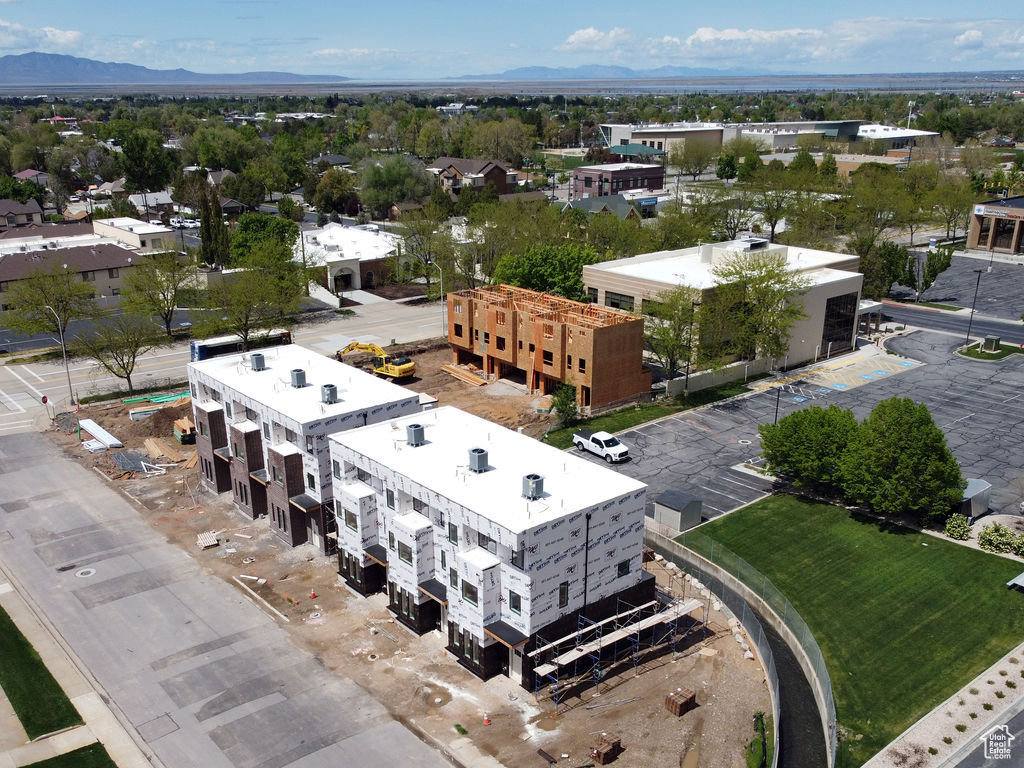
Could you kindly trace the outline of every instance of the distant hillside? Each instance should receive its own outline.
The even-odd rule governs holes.
[[[733,69],[728,70],[671,66],[664,66],[650,70],[636,70],[622,66],[600,65],[586,65],[571,68],[563,67],[554,68],[541,66],[523,67],[512,69],[499,73],[476,75],[465,75],[457,79],[476,80],[519,81],[583,80],[658,79],[688,77],[738,77],[777,74],[760,71]]]
[[[219,74],[194,72],[184,69],[158,70],[130,64],[105,62],[65,55],[32,52],[24,54],[0,56],[0,85],[132,84],[288,84],[348,81],[347,77],[318,75],[304,75],[273,71]]]

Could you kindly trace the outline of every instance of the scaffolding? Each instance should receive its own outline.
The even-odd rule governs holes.
[[[563,699],[566,688],[591,679],[600,692],[600,683],[610,668],[620,661],[620,648],[628,648],[634,671],[638,675],[641,651],[668,643],[674,654],[679,636],[678,624],[692,612],[705,606],[701,600],[692,599],[674,599],[666,605],[657,600],[634,606],[619,598],[614,616],[594,622],[581,614],[575,632],[548,643],[538,636],[538,647],[526,655],[541,662],[534,667],[535,694],[539,694],[543,686],[550,684],[552,700],[557,710]],[[706,625],[707,615],[705,610],[702,623]]]

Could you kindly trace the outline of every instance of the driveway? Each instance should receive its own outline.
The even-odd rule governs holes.
[[[284,630],[239,591],[203,572],[188,555],[154,533],[138,512],[98,476],[66,458],[41,434],[0,436],[0,555],[27,595],[45,614],[102,687],[122,721],[132,726],[166,766],[277,768],[282,766],[401,765],[413,768],[441,768],[448,765],[359,686],[326,671],[315,658],[293,646]]]

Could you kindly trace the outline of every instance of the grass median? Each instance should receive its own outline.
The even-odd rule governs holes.
[[[52,758],[25,766],[25,768],[117,768],[116,764],[109,756],[102,744],[97,742]]]
[[[82,719],[59,685],[50,673],[35,650],[4,610],[0,607],[0,684],[30,739],[34,739],[45,734],[82,724]]]
[[[1016,646],[1024,635],[1024,596],[1004,585],[1023,570],[1019,563],[835,507],[790,496],[774,496],[700,527],[699,532],[730,549],[766,576],[787,597],[812,630],[826,660],[834,691],[838,720],[846,739],[841,742],[839,766],[861,765],[903,731]],[[702,549],[699,537],[687,545]],[[956,721],[943,724],[951,733]]]

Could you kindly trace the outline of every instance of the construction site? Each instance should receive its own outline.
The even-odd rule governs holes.
[[[204,487],[198,471],[189,392],[83,406],[80,412],[57,415],[51,435],[70,457],[93,469],[142,509],[152,526],[218,578],[234,586],[289,631],[296,644],[313,652],[327,670],[353,680],[443,753],[453,744],[467,739],[477,751],[510,768],[614,763],[623,765],[746,766],[746,750],[754,737],[753,716],[773,708],[761,665],[742,637],[742,628],[706,588],[652,552],[644,557],[644,568],[657,579],[657,602],[637,605],[621,602],[611,617],[599,622],[580,621],[575,631],[545,638],[533,652],[533,683],[526,688],[499,674],[484,682],[455,661],[446,650],[442,631],[416,635],[394,619],[385,592],[361,597],[339,579],[338,555],[325,555],[309,544],[291,548],[274,534],[266,517],[251,519],[240,513],[229,493],[216,494]],[[550,401],[512,382],[471,383],[442,369],[452,361],[450,347],[441,341],[388,351],[415,361],[416,375],[405,386],[508,427],[539,437],[549,426]],[[350,364],[366,362],[353,354]]]

